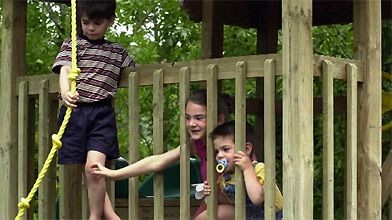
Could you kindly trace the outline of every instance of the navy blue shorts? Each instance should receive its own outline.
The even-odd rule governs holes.
[[[61,139],[62,143],[62,147],[59,149],[58,156],[58,164],[67,164],[86,163],[87,151],[94,150],[100,152],[106,155],[107,159],[114,159],[119,157],[119,150],[118,145],[115,112],[110,99],[92,103],[78,103],[76,108],[73,111],[64,133]],[[60,127],[65,115],[67,107],[61,106],[57,124],[58,128]]]

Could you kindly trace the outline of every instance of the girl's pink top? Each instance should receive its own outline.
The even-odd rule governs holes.
[[[196,150],[196,155],[199,157],[200,161],[200,171],[203,182],[204,181],[207,179],[206,170],[207,172],[206,165],[207,167],[206,159],[207,161],[206,155],[207,157],[206,147],[205,143],[201,140],[198,140],[194,142],[194,146]]]

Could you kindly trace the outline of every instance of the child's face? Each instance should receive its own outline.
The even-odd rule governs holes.
[[[197,104],[191,101],[189,101],[186,106],[185,114],[186,122],[186,127],[189,133],[190,137],[193,141],[199,140],[205,138],[206,134],[207,120],[206,113],[206,107],[202,105]]]
[[[85,15],[81,17],[81,22],[83,34],[90,40],[98,40],[103,38],[108,28],[112,25],[114,21],[114,17],[109,19],[104,18],[100,19],[90,19]]]
[[[235,145],[231,136],[217,136],[213,141],[213,143],[216,155],[216,160],[218,161],[224,159],[228,160],[227,161],[227,168],[226,166],[225,172],[233,172],[234,170],[234,159],[235,149],[234,147]]]

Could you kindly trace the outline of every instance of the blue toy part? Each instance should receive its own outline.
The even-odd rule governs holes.
[[[216,171],[219,173],[223,173],[228,164],[228,163],[226,159],[222,159],[218,161],[216,167]]]

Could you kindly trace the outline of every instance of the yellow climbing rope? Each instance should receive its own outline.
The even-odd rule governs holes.
[[[59,130],[57,134],[52,134],[52,147],[50,152],[43,166],[33,187],[30,192],[26,198],[21,198],[21,200],[18,204],[19,211],[15,219],[20,220],[22,219],[26,211],[30,206],[29,204],[41,184],[57,150],[61,148],[62,144],[61,139],[68,123],[72,112],[72,108],[68,107],[63,121]],[[71,84],[71,92],[74,93],[76,92],[76,79],[80,71],[77,66],[77,53],[76,48],[77,44],[76,40],[76,0],[71,0],[71,44],[72,48],[71,55],[71,70],[68,76]]]

